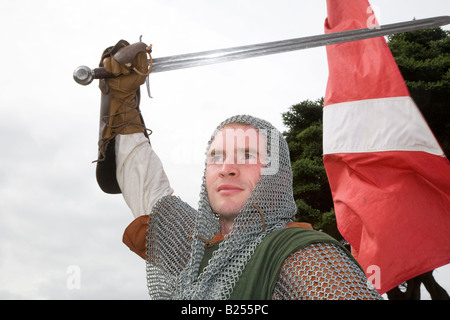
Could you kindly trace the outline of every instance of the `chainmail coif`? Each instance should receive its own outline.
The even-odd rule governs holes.
[[[198,274],[204,251],[204,239],[212,239],[220,230],[219,218],[212,212],[208,199],[205,174],[202,183],[198,211],[176,197],[167,196],[158,201],[149,216],[149,225],[147,239],[147,279],[150,297],[156,299],[229,299],[240,275],[259,244],[272,231],[285,227],[287,223],[293,221],[297,211],[292,190],[292,173],[287,143],[280,132],[269,123],[251,116],[242,115],[229,118],[220,124],[212,136],[207,147],[208,151],[213,138],[222,127],[231,123],[240,123],[253,126],[266,138],[269,163],[264,166],[262,175],[233,224],[231,231],[220,244],[202,273]],[[293,294],[285,294],[292,291],[290,281],[295,274],[289,271],[289,259],[281,271],[273,298],[295,298]],[[360,286],[366,286],[364,274],[352,266],[348,272],[358,271],[360,275],[357,281]],[[371,298],[370,293],[359,298]],[[322,281],[327,281],[328,276],[324,275]]]

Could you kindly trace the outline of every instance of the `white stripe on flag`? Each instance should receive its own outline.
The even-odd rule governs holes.
[[[339,103],[324,107],[323,114],[323,154],[376,152],[383,151],[421,151],[436,155],[443,156],[443,152],[420,112],[410,96],[403,97],[385,98]]]

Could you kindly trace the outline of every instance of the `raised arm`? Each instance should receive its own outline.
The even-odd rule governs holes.
[[[107,48],[102,55],[100,65],[108,72],[114,74],[116,78],[100,79],[101,101],[99,142],[99,154],[96,173],[98,184],[104,192],[114,194],[121,193],[136,218],[142,215],[148,215],[156,201],[164,196],[173,193],[160,160],[151,146],[147,129],[140,111],[140,87],[145,81],[146,76],[149,72],[146,58],[151,49],[141,42],[131,45],[122,39],[115,46]]]

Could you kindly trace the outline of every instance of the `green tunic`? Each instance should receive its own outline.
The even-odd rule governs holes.
[[[247,264],[234,288],[230,300],[271,300],[273,291],[278,279],[280,270],[283,263],[290,254],[311,244],[316,243],[331,243],[343,248],[352,259],[357,263],[341,243],[324,233],[308,229],[297,227],[291,227],[275,231],[266,236],[261,243],[256,249],[253,255]],[[207,264],[213,253],[219,247],[217,242],[213,247],[205,249],[205,254],[200,267],[201,272]]]

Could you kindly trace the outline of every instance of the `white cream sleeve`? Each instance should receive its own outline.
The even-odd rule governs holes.
[[[154,205],[160,198],[173,193],[171,186],[163,168],[161,161],[150,145],[147,138],[141,133],[134,133],[136,134],[118,135],[115,140],[117,176],[117,180],[122,192],[123,197],[130,208],[135,218],[144,215],[148,215]]]

